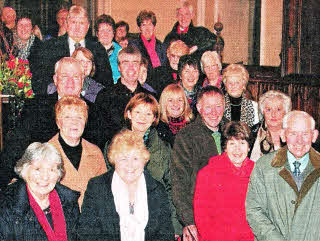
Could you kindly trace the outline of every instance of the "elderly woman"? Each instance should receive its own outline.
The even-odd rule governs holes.
[[[97,18],[96,23],[96,31],[98,39],[98,41],[102,44],[106,51],[108,56],[112,71],[113,80],[113,84],[117,84],[119,77],[120,79],[120,73],[118,67],[117,59],[119,51],[122,49],[120,45],[117,42],[113,41],[115,33],[115,22],[113,18],[109,15],[102,14]]]
[[[72,57],[80,61],[81,65],[83,69],[85,79],[84,80],[82,89],[81,94],[89,103],[95,103],[96,98],[98,94],[104,87],[103,85],[97,82],[93,79],[91,78],[94,76],[95,72],[95,68],[94,57],[92,53],[89,49],[82,47],[78,47],[73,53],[71,57]],[[52,84],[49,84],[47,94],[52,94],[57,91],[55,83],[50,83]]]
[[[247,99],[244,95],[247,85],[249,78],[248,72],[243,65],[237,64],[231,64],[225,68],[223,72],[223,82],[225,86],[226,90],[225,99],[225,108],[224,117],[228,120],[241,121],[247,124],[255,133],[258,129],[259,120],[258,109],[258,104],[254,101]]]
[[[184,127],[188,124],[193,120],[193,114],[187,99],[185,95],[184,90],[179,84],[169,84],[163,91],[160,97],[160,102],[159,100],[160,108],[161,117],[160,115],[160,121],[157,127],[158,132],[160,137],[166,142],[170,143],[171,147],[173,146],[176,134]]]
[[[219,54],[215,51],[206,51],[202,55],[200,63],[202,72],[204,73],[205,77],[202,84],[202,87],[205,87],[209,85],[214,86],[221,88],[222,76],[220,72],[222,68],[222,66]]]
[[[54,146],[48,143],[43,143],[35,142],[28,146],[28,147],[20,160],[16,164],[15,171],[22,179],[10,185],[4,197],[1,201],[0,210],[0,240],[74,240],[73,232],[79,213],[79,208],[77,202],[79,194],[62,185],[58,184],[59,180],[63,177],[64,171],[61,156]]]
[[[180,234],[181,230],[181,227],[177,220],[175,210],[171,201],[171,183],[169,165],[171,160],[170,155],[170,148],[169,144],[164,142],[159,136],[155,127],[159,123],[160,112],[158,103],[152,95],[144,93],[140,93],[131,98],[125,109],[124,116],[128,128],[143,138],[145,144],[150,154],[150,159],[146,166],[152,177],[163,184],[168,193],[172,210],[172,218],[176,234]],[[107,156],[108,146],[109,143],[107,143],[104,150],[104,153],[108,168],[112,168],[109,163]]]
[[[72,189],[81,193],[79,200],[79,205],[81,206],[88,181],[94,177],[102,174],[107,171],[105,162],[101,150],[95,145],[82,138],[82,136],[88,115],[88,108],[85,102],[77,97],[71,96],[67,96],[60,99],[55,106],[56,123],[60,131],[48,142],[54,145],[61,154],[65,169],[65,175],[61,181],[62,184]]]
[[[168,48],[167,49],[167,56],[168,60],[166,65],[161,66],[154,69],[151,80],[152,80],[151,85],[152,86],[157,90],[157,93],[161,93],[165,87],[169,84],[174,83],[178,83],[178,64],[181,57],[185,55],[189,54],[189,48],[184,42],[180,40],[176,40],[176,41],[171,42]]]
[[[149,64],[148,67],[148,73],[153,68],[155,68],[164,65],[166,61],[165,50],[163,45],[160,40],[156,39],[154,31],[156,26],[157,20],[154,12],[145,10],[144,10],[139,13],[136,20],[140,31],[140,38],[130,41],[129,40],[129,44],[134,44],[140,51],[143,57],[147,58]]]
[[[251,157],[250,155],[251,160],[256,161],[263,155],[273,151],[277,150],[285,144],[281,142],[282,121],[284,116],[291,110],[292,106],[291,100],[289,96],[279,91],[274,90],[270,90],[261,96],[259,102],[259,110],[263,117],[263,121],[261,126],[258,131],[257,137],[252,150]]]
[[[189,55],[186,55],[182,57],[181,58],[178,65],[178,71],[180,79],[180,84],[183,88],[189,104],[195,115],[197,113],[196,106],[196,102],[197,92],[201,87],[199,83],[198,84],[199,78],[199,65],[198,60],[193,57]]]
[[[27,16],[23,16],[18,20],[17,25],[17,35],[15,40],[13,54],[18,58],[24,60],[29,60],[30,72],[33,73],[38,70],[38,63],[40,56],[39,50],[42,44],[41,45],[41,40],[34,35],[32,31],[33,26],[32,23],[31,19]]]
[[[212,157],[209,161],[208,165],[199,171],[197,177],[194,196],[194,217],[198,232],[198,240],[223,240],[228,241],[245,240],[247,241],[254,240],[254,236],[246,220],[245,207],[245,199],[250,176],[254,166],[254,162],[247,157],[249,149],[249,142],[250,130],[245,123],[232,121],[227,123],[223,132],[224,148],[225,152],[220,155]]]
[[[168,198],[164,186],[155,180],[144,168],[149,159],[150,155],[144,144],[142,137],[136,132],[128,130],[124,130],[114,137],[108,151],[108,158],[114,169],[99,177],[94,178],[89,182],[82,208],[82,214],[79,221],[78,233],[81,240],[130,240],[134,241],[153,240],[174,240],[174,234],[170,216],[170,210]]]

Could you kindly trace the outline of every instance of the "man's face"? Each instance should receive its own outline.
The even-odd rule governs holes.
[[[111,25],[106,23],[102,23],[100,24],[99,24],[97,36],[100,43],[105,46],[105,45],[109,45],[111,44],[114,37],[114,34],[113,29]]]
[[[57,16],[57,22],[60,28],[62,27],[66,27],[65,26],[67,22],[68,11],[67,10],[65,11],[61,11]]]
[[[136,83],[138,80],[140,69],[141,57],[137,55],[131,54],[123,54],[119,60],[120,61],[119,66],[119,70],[121,74],[121,77],[124,81],[129,83],[132,84]]]
[[[5,7],[4,9],[3,7],[2,14],[2,21],[7,25],[9,25],[15,22],[16,18],[16,14],[15,10],[10,7]]]
[[[83,84],[83,79],[84,77],[82,71],[81,66],[75,63],[62,63],[54,76],[54,82],[57,88],[58,95],[61,97],[73,95],[71,96],[80,96]]]
[[[127,35],[126,26],[121,26],[116,29],[115,39],[118,43],[119,40]]]
[[[179,24],[182,28],[187,28],[190,24],[193,17],[193,13],[191,12],[190,11],[188,7],[183,7],[179,9],[177,13],[177,17]]]
[[[151,19],[147,19],[142,22],[140,27],[140,31],[143,37],[144,36],[147,40],[151,39],[151,38],[154,33],[155,27],[152,22]]]
[[[28,41],[32,33],[32,24],[30,19],[26,18],[23,18],[19,20],[17,24],[17,34],[22,41]]]
[[[71,14],[67,20],[67,30],[68,36],[72,39],[77,42],[79,42],[84,39],[87,33],[89,28],[89,24],[88,20],[85,16],[81,15],[79,15]]]
[[[208,93],[210,94],[204,94],[203,96],[197,104],[197,109],[201,116],[202,120],[209,129],[213,131],[217,131],[218,130],[218,126],[223,116],[224,110],[224,98],[222,95],[218,94],[212,94]]]
[[[303,157],[305,154],[309,152],[312,143],[315,142],[318,136],[318,131],[316,130],[312,130],[311,127],[311,120],[303,115],[302,115],[296,114],[298,115],[293,116],[288,120],[287,127],[284,131],[284,136],[289,150],[294,157],[298,159]]]

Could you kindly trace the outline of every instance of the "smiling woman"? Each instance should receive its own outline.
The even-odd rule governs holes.
[[[22,157],[17,163],[15,171],[24,181],[19,180],[8,187],[7,193],[5,194],[0,207],[0,240],[59,240],[63,241],[76,239],[73,232],[79,213],[77,201],[79,194],[57,183],[63,178],[64,170],[61,156],[54,146],[48,143],[33,142],[26,150]],[[13,227],[12,223],[16,224]]]

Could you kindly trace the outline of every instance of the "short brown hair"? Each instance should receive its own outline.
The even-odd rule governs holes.
[[[243,140],[247,141],[250,146],[251,141],[250,138],[251,131],[250,130],[250,129],[246,123],[238,121],[229,121],[225,126],[223,132],[223,136],[222,141],[224,149],[225,149],[228,141],[234,138],[238,140]]]
[[[94,57],[92,53],[89,49],[82,47],[78,47],[73,53],[71,57],[76,58],[77,55],[80,51],[84,56],[84,57],[90,60],[92,64],[92,69],[90,75],[92,77],[93,77],[95,72],[95,68]]]
[[[129,44],[126,48],[124,48],[119,51],[117,61],[119,66],[122,56],[123,55],[127,54],[132,55],[138,56],[140,57],[140,61],[141,63],[142,56],[140,51],[136,46],[132,45]]]
[[[78,97],[74,96],[65,96],[58,100],[58,101],[55,105],[55,113],[56,123],[58,119],[61,118],[61,114],[66,107],[75,107],[79,108],[80,112],[84,114],[83,115],[85,119],[86,122],[88,118],[88,107],[85,101]]]
[[[141,11],[137,17],[136,21],[139,28],[143,22],[143,21],[147,20],[151,20],[152,23],[155,27],[157,22],[156,18],[155,13],[151,11],[150,11],[145,10]]]
[[[139,153],[142,158],[145,162],[145,165],[150,158],[150,154],[145,145],[142,137],[136,133],[127,129],[123,130],[114,136],[111,143],[108,148],[108,159],[110,163],[114,166],[117,158],[120,154],[126,153],[129,151],[134,149],[138,153]]]
[[[131,112],[134,108],[140,104],[150,105],[152,110],[152,112],[155,118],[155,120],[153,123],[154,126],[158,125],[160,116],[160,110],[159,105],[156,99],[150,94],[143,93],[139,93],[137,94],[131,98],[126,107],[124,113],[124,119],[131,124],[131,123],[128,116],[128,111],[130,111]]]
[[[180,86],[182,85],[176,84],[169,84],[169,85],[165,87],[161,94],[159,102],[160,107],[161,119],[164,123],[169,123],[167,110],[166,106],[169,98],[174,95],[180,95],[183,97],[184,101],[184,110],[182,114],[187,122],[190,123],[193,118],[193,113],[191,109],[185,94],[183,87]]]
[[[109,15],[103,14],[99,16],[98,16],[96,20],[95,29],[96,33],[97,33],[99,29],[99,25],[103,23],[107,24],[111,26],[113,30],[113,32],[114,34],[116,29],[115,27],[115,23],[114,19]]]

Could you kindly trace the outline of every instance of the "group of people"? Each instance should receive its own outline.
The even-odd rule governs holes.
[[[251,100],[245,93],[250,74],[242,64],[230,64],[222,70],[221,58],[213,48],[217,37],[206,28],[192,26],[193,8],[188,1],[177,8],[177,22],[163,43],[155,37],[156,17],[152,11],[143,10],[136,16],[140,34],[135,36],[129,34],[129,26],[123,21],[116,23],[110,15],[99,16],[94,27],[97,39],[88,36],[89,22],[86,10],[78,5],[57,12],[57,21],[60,27],[56,34],[43,41],[36,38],[30,17],[23,16],[18,20],[15,28],[10,20],[14,9],[5,6],[2,11],[1,51],[29,60],[35,99],[31,104],[26,103],[19,117],[19,124],[7,134],[5,148],[1,154],[0,175],[2,194],[0,198],[0,240],[182,240],[186,241],[203,240],[320,240],[318,190],[319,182],[320,154],[311,146],[318,136],[314,119],[305,112],[293,110],[290,96],[276,90],[270,90],[261,95],[258,102]]]

